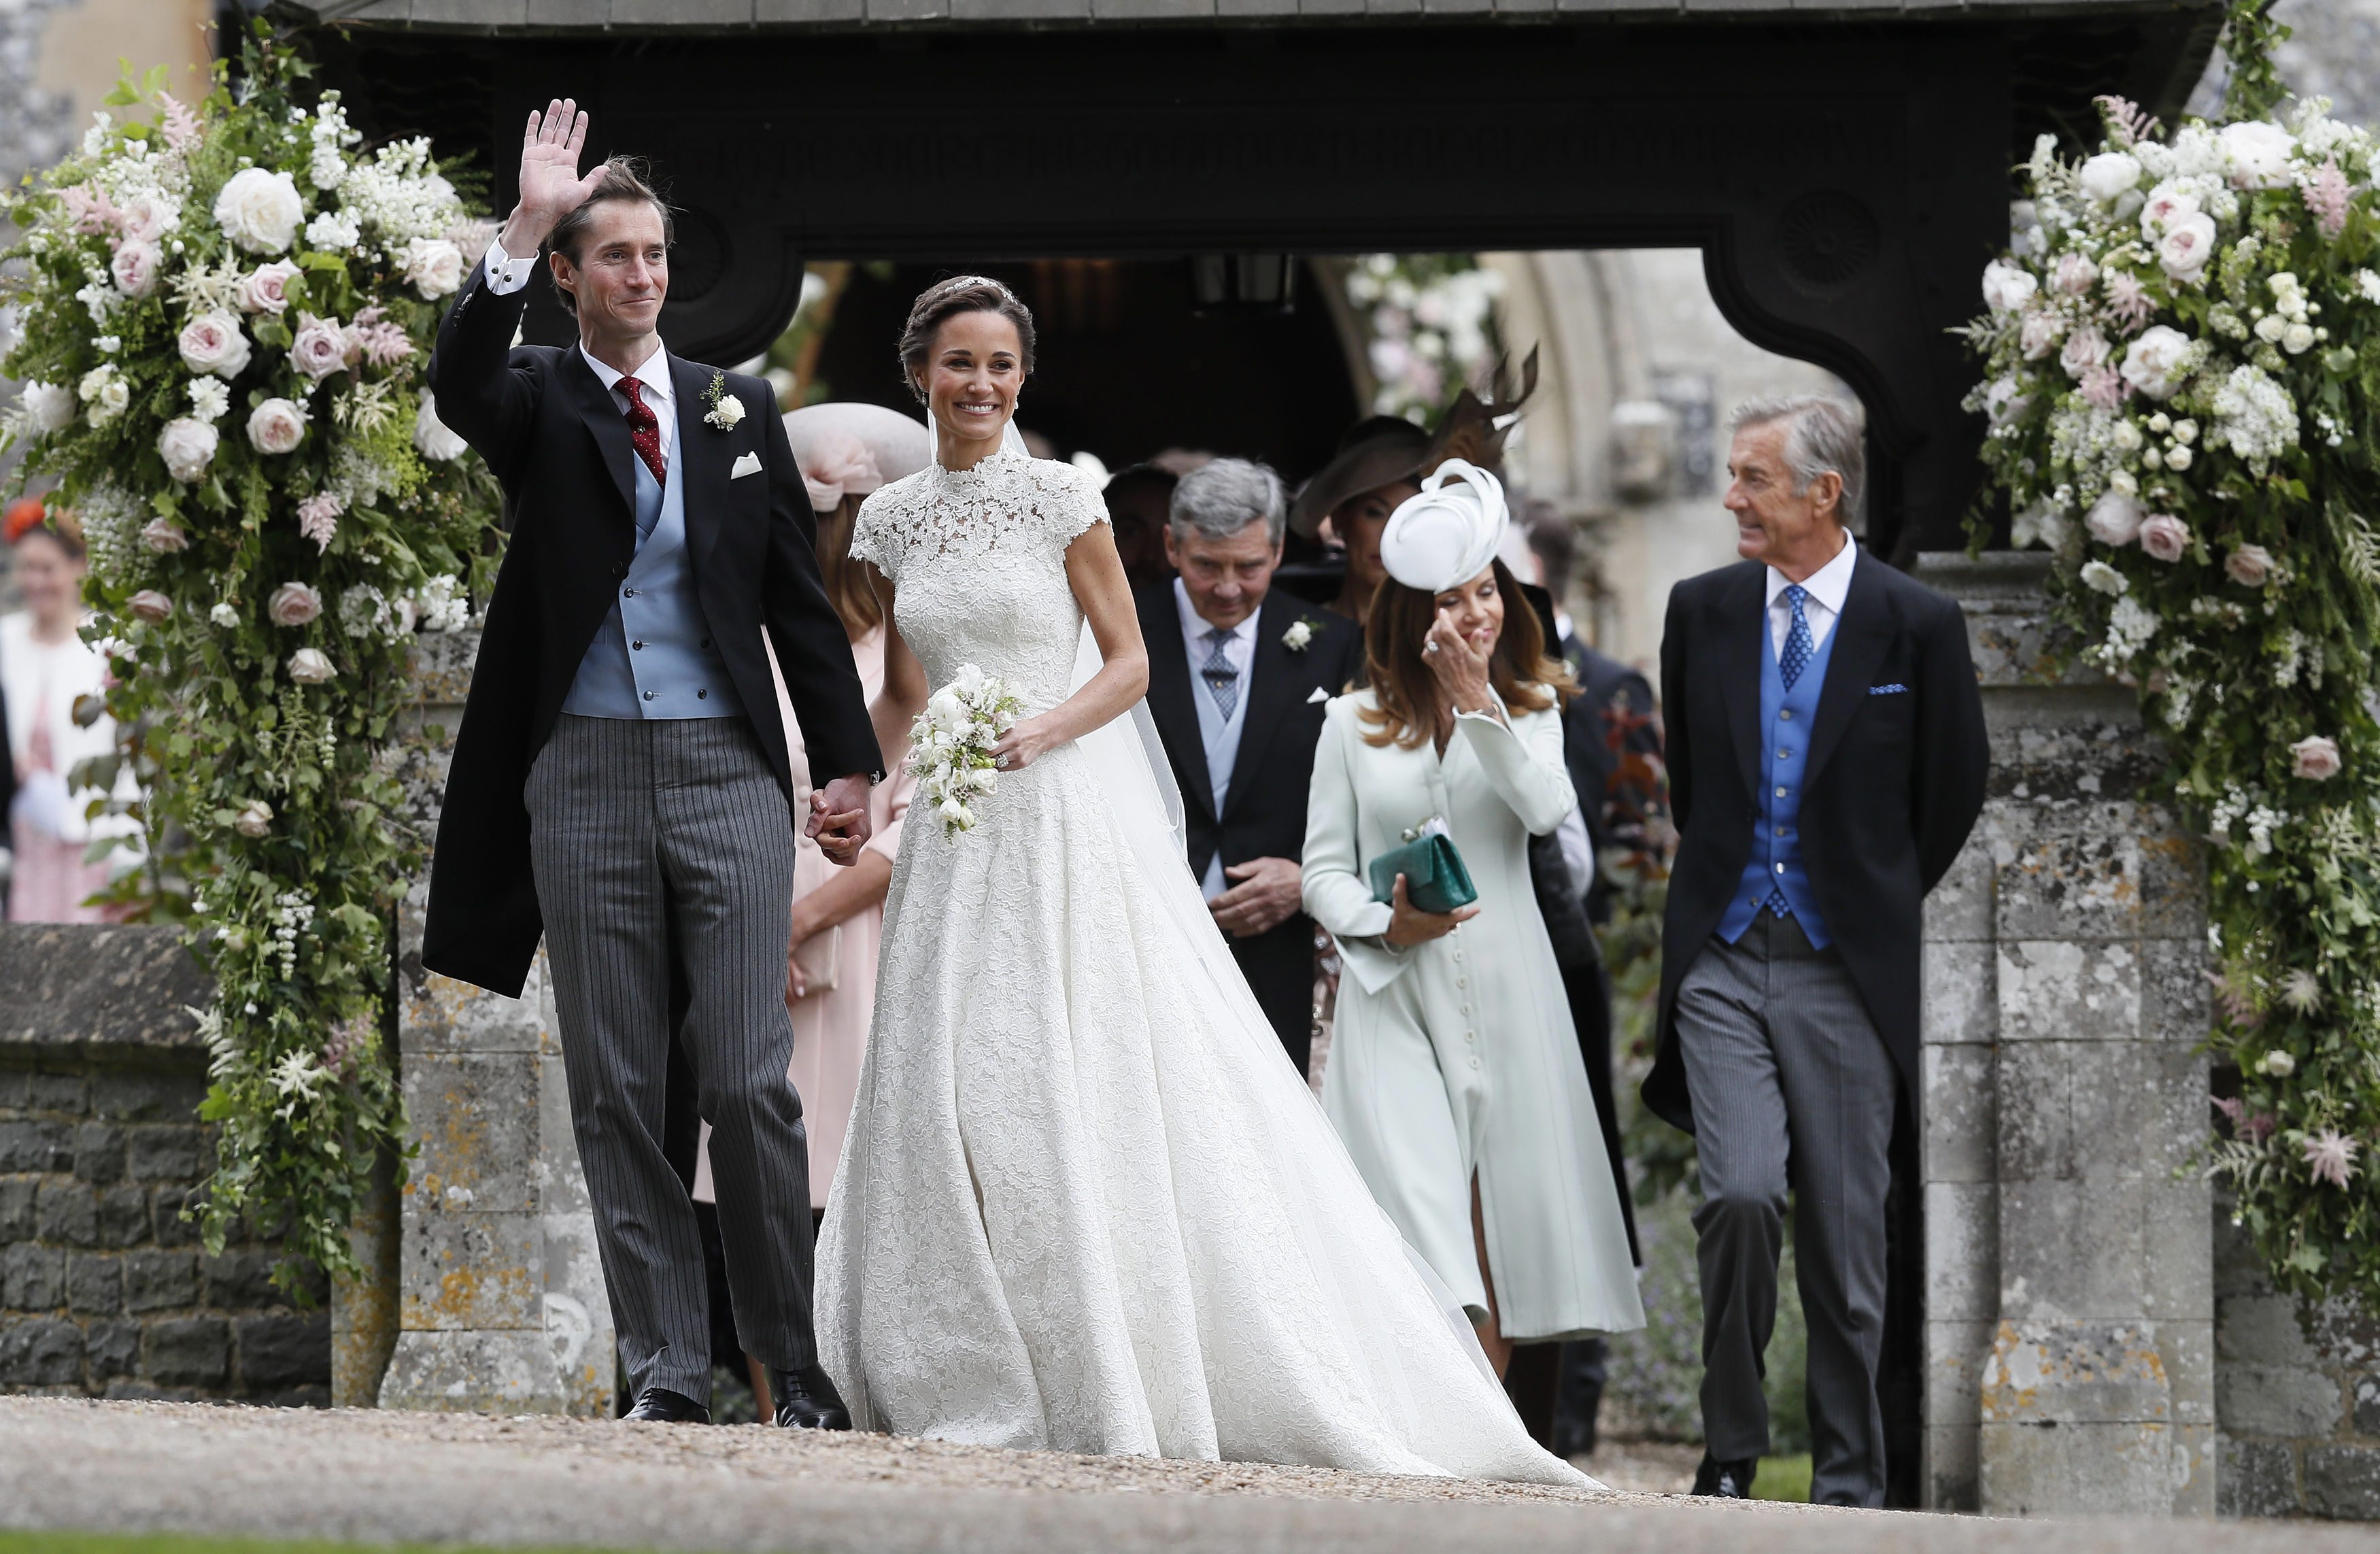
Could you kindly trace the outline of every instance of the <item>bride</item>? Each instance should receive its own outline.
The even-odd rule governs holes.
[[[913,822],[904,837],[890,891],[873,1027],[818,1255],[820,1354],[861,1427],[1014,1448],[1264,1462],[1592,1486],[1531,1441],[1482,1357],[1467,1322],[1377,1206],[1232,962],[1182,858],[1131,717],[1148,677],[1133,603],[1097,489],[1072,466],[1031,458],[1004,440],[1034,355],[1031,314],[998,282],[962,276],[920,296],[900,343],[903,370],[933,418],[938,463],[868,497],[851,542],[888,606],[887,682],[875,711],[885,748],[899,749],[929,691],[971,663],[1019,689],[1029,712],[996,747],[999,775],[967,832]],[[1075,673],[1085,622],[1097,648],[1095,674]]]

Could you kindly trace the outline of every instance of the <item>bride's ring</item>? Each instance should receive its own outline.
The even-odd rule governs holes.
[[[1003,770],[1008,766],[1009,758],[1005,753],[995,757],[994,764],[996,769]]]

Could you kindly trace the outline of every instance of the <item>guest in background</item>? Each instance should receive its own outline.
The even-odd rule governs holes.
[[[1989,756],[1980,698],[1960,606],[1861,551],[1844,525],[1857,512],[1864,474],[1863,427],[1853,407],[1816,395],[1745,406],[1735,417],[1726,497],[1743,561],[1677,584],[1670,601],[1661,651],[1672,804],[1681,837],[1664,924],[1658,1056],[1643,1093],[1649,1109],[1695,1135],[1703,1203],[1694,1215],[1705,1314],[1701,1401],[1706,1449],[1694,1491],[1744,1499],[1770,1439],[1762,1370],[1773,1323],[1789,1190],[1804,1317],[1814,1502],[1881,1506],[1887,1454],[1877,1388],[1887,1297],[1889,1152],[1900,1087],[1913,1083],[1918,1052],[1921,903],[1961,849],[1984,799]]]
[[[1627,1176],[1615,1091],[1611,984],[1594,930],[1610,919],[1610,888],[1601,863],[1610,849],[1644,846],[1643,821],[1658,802],[1660,739],[1651,688],[1641,674],[1584,644],[1562,606],[1574,577],[1577,540],[1576,527],[1549,504],[1537,500],[1523,506],[1530,558],[1553,603],[1561,655],[1581,689],[1563,710],[1564,756],[1580,804],[1556,833],[1567,899],[1547,904],[1542,868],[1540,895],[1563,975],[1602,1133],[1626,1218],[1632,1257],[1642,1263]],[[1594,1451],[1600,1400],[1608,1376],[1608,1344],[1598,1336],[1562,1344],[1550,1448],[1559,1455],[1576,1456]]]
[[[1322,1101],[1382,1208],[1466,1308],[1500,1375],[1513,1345],[1637,1328],[1643,1319],[1618,1196],[1555,956],[1529,882],[1528,837],[1552,832],[1575,802],[1561,754],[1560,698],[1571,684],[1497,552],[1506,516],[1500,486],[1469,464],[1453,460],[1390,517],[1381,539],[1387,580],[1373,597],[1366,634],[1367,688],[1331,701],[1315,767],[1303,876],[1307,909],[1336,936],[1345,965]],[[1400,875],[1389,904],[1374,899],[1369,863],[1434,824],[1454,842],[1478,891],[1477,904],[1438,915],[1416,908]]]
[[[1172,493],[1180,477],[1153,463],[1132,465],[1113,474],[1101,492],[1128,580],[1135,590],[1162,584],[1171,574],[1165,545]]]
[[[1380,535],[1396,506],[1419,492],[1420,472],[1430,457],[1434,441],[1426,430],[1399,417],[1375,416],[1357,422],[1342,436],[1333,458],[1301,488],[1292,517],[1297,533],[1308,539],[1332,540],[1343,551],[1344,573],[1338,591],[1326,607],[1335,614],[1360,624],[1367,619],[1371,601],[1386,575],[1380,561]]]
[[[1350,624],[1270,586],[1284,543],[1287,496],[1277,474],[1259,463],[1218,457],[1182,479],[1172,495],[1164,553],[1176,577],[1135,593],[1151,670],[1147,699],[1185,805],[1189,859],[1244,975],[1301,1074],[1308,1070],[1314,978],[1313,925],[1303,910],[1300,860],[1306,834],[1308,790],[1327,699],[1343,689],[1355,669],[1361,637]]]
[[[48,513],[40,498],[25,498],[8,507],[0,530],[13,550],[13,572],[27,609],[0,617],[0,694],[8,709],[7,737],[17,791],[9,809],[13,865],[7,914],[13,921],[93,922],[106,920],[105,909],[85,904],[108,885],[113,875],[136,863],[140,824],[123,814],[89,819],[89,806],[110,788],[74,788],[71,778],[79,761],[116,755],[116,725],[103,712],[84,727],[74,717],[78,699],[103,695],[106,660],[77,635],[85,617],[80,592],[87,566],[79,528],[69,512]],[[138,798],[128,761],[119,765],[111,788],[119,800]],[[123,838],[112,854],[86,862],[93,839]]]

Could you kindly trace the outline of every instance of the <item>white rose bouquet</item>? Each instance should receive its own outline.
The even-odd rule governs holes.
[[[30,385],[4,434],[23,457],[14,474],[79,513],[91,548],[88,591],[112,674],[106,699],[144,795],[137,806],[154,863],[118,882],[115,904],[132,916],[187,922],[220,992],[208,1024],[220,1157],[200,1219],[212,1244],[242,1216],[287,1225],[281,1274],[294,1293],[302,1264],[351,1269],[346,1226],[380,1143],[399,1140],[402,1103],[376,1038],[331,1044],[334,1031],[380,1029],[393,888],[423,862],[396,772],[414,631],[458,629],[492,575],[498,493],[487,470],[431,414],[422,381],[441,297],[459,285],[467,209],[420,140],[365,149],[332,92],[302,98],[299,62],[261,32],[247,43],[238,100],[224,86],[191,106],[163,93],[164,71],[122,85],[71,156],[6,199],[20,237],[0,274],[22,326],[0,370]]]
[[[1024,701],[1005,682],[966,663],[959,668],[952,683],[936,691],[913,722],[908,767],[917,780],[917,796],[943,824],[947,838],[973,828],[977,818],[968,801],[991,791],[995,771],[992,747],[1022,713]]]
[[[2150,724],[2168,733],[2170,763],[2158,785],[2210,838],[2211,944],[2219,964],[2213,1049],[2238,1076],[2208,1152],[2279,1281],[2301,1293],[2380,1290],[2380,1175],[2353,1166],[2353,1143],[2380,1144],[2380,686],[2373,660],[2380,618],[2380,476],[2369,452],[2380,435],[2380,150],[2367,129],[2333,119],[2324,100],[2288,101],[2269,59],[2281,30],[2243,0],[2231,10],[2224,45],[2235,69],[2220,122],[2190,120],[2169,134],[2120,99],[2102,99],[2103,141],[2070,162],[2045,136],[2028,164],[2010,249],[1984,271],[1984,313],[1964,331],[1985,370],[1968,405],[1988,418],[1982,455],[2016,543],[2053,552],[2053,598],[2078,657],[2138,689]]]

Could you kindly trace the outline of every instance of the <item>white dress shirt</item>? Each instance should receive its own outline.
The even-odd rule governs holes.
[[[674,445],[676,424],[673,388],[664,348],[656,336],[652,351],[631,373],[625,374],[590,356],[581,342],[580,351],[625,418],[629,401],[616,386],[623,376],[635,376],[643,386],[642,398],[657,418],[661,451],[665,467]],[[491,295],[503,296],[516,292],[528,282],[535,258],[512,259],[497,240],[492,239],[486,254],[487,289]]]
[[[1804,613],[1811,634],[1813,650],[1825,642],[1844,605],[1860,547],[1847,533],[1837,555],[1801,584],[1806,592]],[[1791,629],[1791,607],[1784,593],[1792,582],[1772,565],[1767,569],[1767,598],[1772,649],[1780,658]]]
[[[1260,612],[1255,612],[1229,631],[1221,646],[1225,659],[1238,673],[1232,714],[1224,719],[1202,672],[1214,654],[1214,645],[1205,638],[1216,626],[1196,613],[1184,582],[1176,577],[1172,588],[1187,652],[1196,705],[1216,812],[1220,819],[1227,799],[1229,784],[1245,726],[1252,686],[1251,661]],[[1219,848],[1208,863],[1200,886],[1209,900],[1230,887]]]

